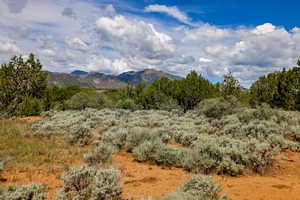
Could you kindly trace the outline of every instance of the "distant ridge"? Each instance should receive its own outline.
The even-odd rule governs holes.
[[[160,78],[164,77],[168,78],[172,80],[177,80],[182,78],[165,72],[152,69],[146,69],[144,70],[136,72],[132,71],[131,71],[123,73],[117,76],[120,81],[124,82],[131,83],[134,85],[138,84],[140,82],[151,83],[155,81],[155,80],[159,80]]]
[[[113,89],[124,88],[129,83],[135,85],[140,82],[144,82],[149,84],[163,77],[166,77],[172,80],[177,80],[182,78],[177,76],[161,71],[153,69],[146,69],[138,72],[133,71],[125,72],[121,74],[117,75],[108,75],[103,73],[95,72],[88,72],[80,70],[75,70],[70,73],[66,73],[48,72],[48,85],[53,86],[64,87],[62,86],[78,85],[84,88],[107,89]]]
[[[76,71],[73,71],[69,74],[74,75],[87,75],[88,73],[89,72],[78,70],[74,70]]]

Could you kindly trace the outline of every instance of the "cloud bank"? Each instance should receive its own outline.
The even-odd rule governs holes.
[[[161,5],[150,5],[141,10],[139,14],[128,13],[117,9],[112,4],[95,4],[91,1],[75,0],[52,1],[44,0],[42,4],[39,0],[23,0],[21,4],[16,4],[16,1],[0,1],[0,63],[8,62],[10,56],[22,54],[27,55],[31,52],[35,53],[41,60],[47,70],[63,72],[68,72],[75,69],[80,69],[90,71],[98,71],[115,74],[130,70],[140,70],[146,68],[155,68],[184,76],[193,69],[209,78],[220,78],[226,73],[230,71],[241,81],[244,86],[248,86],[260,76],[281,68],[294,66],[299,56],[300,44],[300,29],[296,27],[290,30],[267,23],[254,27],[241,27],[225,28],[205,23],[200,23],[195,26],[189,26],[190,18],[178,8]],[[165,13],[183,23],[168,25],[163,21],[145,16],[144,11]]]

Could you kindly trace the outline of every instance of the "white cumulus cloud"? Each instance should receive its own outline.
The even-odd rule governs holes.
[[[103,72],[114,74],[116,74],[124,72],[131,70],[126,60],[124,59],[109,59],[102,56],[98,56],[94,55],[94,56],[89,57],[88,64],[82,69],[85,70],[93,71],[97,71],[101,70]]]
[[[161,32],[157,31],[153,25],[140,20],[130,19],[120,15],[111,18],[107,17],[102,17],[97,20],[96,24],[98,32],[103,41],[109,42],[109,45],[113,48],[119,51],[122,55],[131,57],[138,56],[149,58],[149,59],[166,58],[170,56],[174,50],[174,46],[172,38],[166,34]]]

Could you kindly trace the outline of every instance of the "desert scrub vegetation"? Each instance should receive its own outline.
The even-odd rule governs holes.
[[[143,162],[152,162],[158,164],[180,167],[198,173],[214,173],[234,175],[241,175],[246,169],[262,174],[272,165],[274,155],[287,150],[300,151],[300,114],[296,112],[273,109],[265,105],[254,108],[243,107],[236,98],[228,96],[203,101],[192,110],[185,113],[181,111],[143,110],[132,111],[119,109],[88,109],[77,111],[54,112],[48,117],[37,122],[32,125],[33,129],[40,132],[55,132],[59,130],[67,130],[60,133],[68,132],[79,124],[87,129],[100,128],[105,132],[94,138],[94,142],[101,145],[85,157],[87,164],[94,165],[104,163],[111,154],[121,151],[127,151],[132,153],[136,160]],[[103,157],[95,152],[103,152]]]
[[[122,193],[122,189],[120,183],[120,172],[115,169],[98,169],[90,167],[83,165],[84,166],[74,167],[70,168],[62,177],[64,182],[64,186],[57,196],[53,199],[58,200],[67,200],[80,199],[97,200],[116,199]]]
[[[91,142],[92,138],[92,134],[90,129],[83,127],[80,126],[72,128],[67,136],[67,141],[72,144],[78,144],[82,146],[87,145]]]
[[[43,185],[34,183],[33,184],[22,186],[21,187],[9,186],[6,190],[0,191],[0,200],[44,200],[47,198],[47,194],[45,192],[45,188]]]
[[[166,195],[165,197],[161,198],[161,200],[200,200],[198,199],[205,200],[224,200],[229,199],[225,196],[220,195],[221,190],[222,190],[220,186],[216,184],[214,184],[212,178],[210,177],[201,176],[197,176],[192,178],[185,183],[176,191]]]
[[[115,151],[115,150],[114,146],[108,143],[105,143],[99,142],[96,146],[93,151],[83,155],[84,161],[87,165],[92,166],[102,166],[108,162],[110,160],[111,156]]]

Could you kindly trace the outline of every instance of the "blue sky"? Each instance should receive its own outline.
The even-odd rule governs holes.
[[[152,4],[171,6],[177,6],[181,10],[185,12],[195,21],[201,21],[221,26],[238,26],[242,25],[251,26],[255,26],[270,22],[277,26],[285,26],[288,30],[300,25],[300,14],[299,12],[300,2],[296,0],[282,1],[284,0],[253,0],[249,1],[243,0],[190,0],[186,1],[178,0],[167,0],[163,1],[151,0],[146,1],[122,1],[129,3],[134,7],[140,9]],[[157,15],[158,17],[162,17],[166,20],[171,20],[162,15]]]
[[[284,1],[278,0],[251,1],[237,0],[168,0],[164,1],[148,0],[133,1],[125,0],[1,0],[0,5],[0,63],[6,63],[12,55],[28,55],[31,51],[38,56],[47,70],[61,72],[68,72],[77,69],[115,74],[130,70],[141,70],[147,68],[153,68],[184,76],[193,69],[211,80],[220,80],[222,76],[230,71],[247,87],[260,76],[273,71],[294,66],[300,55],[300,14],[299,10],[300,2],[295,0]]]

